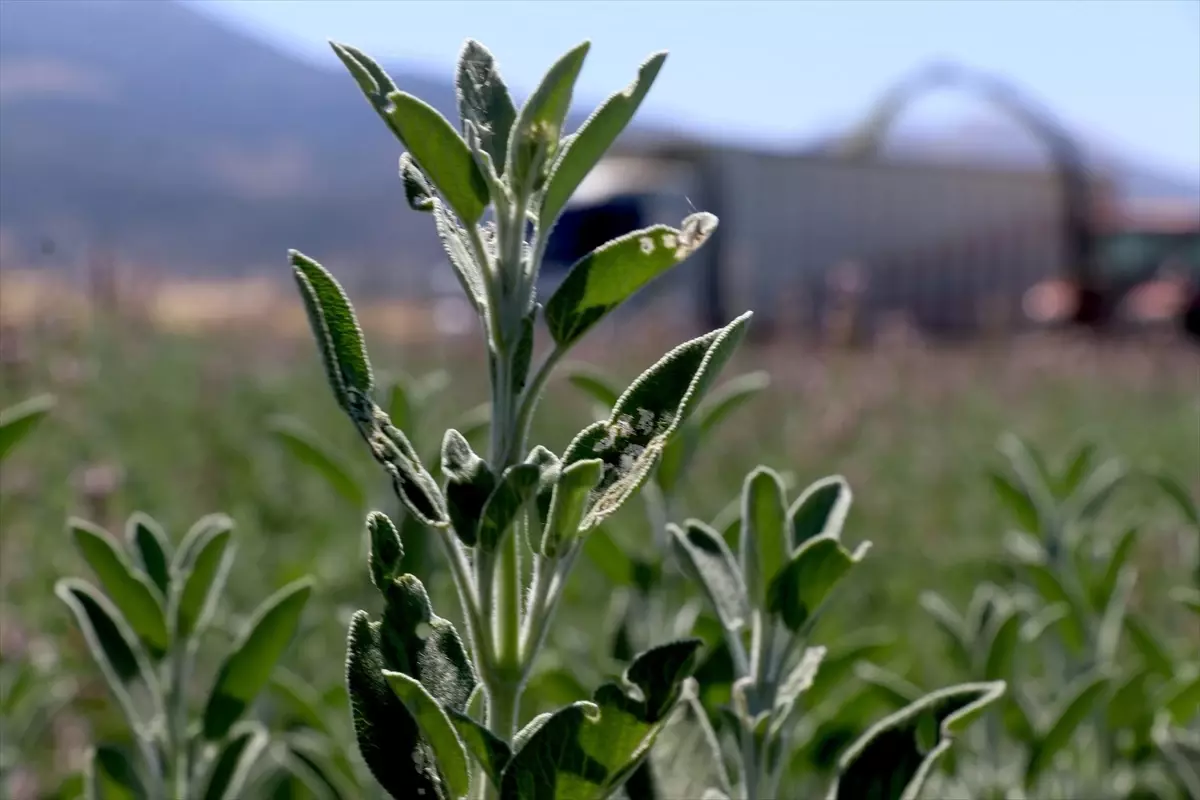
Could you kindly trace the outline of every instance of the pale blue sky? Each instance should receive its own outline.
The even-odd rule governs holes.
[[[840,128],[863,113],[894,80],[933,58],[946,58],[1003,75],[1020,85],[1078,129],[1146,162],[1200,178],[1200,0],[786,0],[758,1],[537,0],[525,2],[448,0],[193,0],[209,12],[249,28],[293,52],[334,65],[326,39],[346,40],[380,59],[419,61],[449,75],[463,38],[481,39],[496,54],[506,81],[526,92],[560,53],[585,38],[593,41],[576,96],[598,100],[626,84],[646,54],[666,48],[671,54],[642,110],[647,117],[675,118],[698,131],[752,141],[804,140]],[[921,102],[917,114],[962,113],[964,106],[952,96]]]

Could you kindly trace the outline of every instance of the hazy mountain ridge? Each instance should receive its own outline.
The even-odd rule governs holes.
[[[297,247],[339,269],[423,280],[421,267],[441,262],[441,253],[429,217],[408,210],[395,169],[402,148],[379,121],[331,53],[328,69],[299,60],[185,5],[167,0],[3,0],[0,20],[0,264],[78,264],[92,247],[108,248],[120,260],[182,273],[236,273],[281,266],[286,248]],[[457,120],[453,81],[406,68],[389,68],[399,84]],[[580,98],[571,125],[580,122],[599,98]],[[1200,193],[1166,177],[1150,189]],[[914,139],[901,149],[941,147]],[[529,87],[513,87],[519,101]]]

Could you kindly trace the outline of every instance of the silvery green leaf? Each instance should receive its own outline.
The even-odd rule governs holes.
[[[53,395],[42,394],[0,410],[0,463],[17,444],[33,431],[55,406],[57,401]]]
[[[1171,727],[1167,718],[1163,717],[1156,721],[1152,735],[1155,744],[1159,749],[1176,780],[1189,797],[1200,797],[1200,738],[1195,732]]]
[[[226,514],[214,513],[203,516],[195,522],[185,535],[173,557],[171,567],[173,573],[189,568],[196,555],[198,546],[217,530],[232,530],[234,526],[233,520]]]
[[[233,561],[235,549],[231,544],[232,531],[230,527],[214,525],[196,528],[199,532],[191,547],[193,555],[175,571],[178,592],[172,603],[172,623],[176,638],[182,640],[196,636],[205,630],[215,611]]]
[[[571,196],[629,123],[652,85],[666,58],[665,51],[653,55],[639,68],[637,78],[622,91],[611,96],[582,124],[569,146],[564,145],[560,155],[555,161],[545,190],[539,215],[539,228],[550,230]]]
[[[1064,496],[1071,496],[1091,471],[1097,450],[1096,444],[1086,443],[1078,449],[1064,470],[1058,484],[1059,491]]]
[[[1187,664],[1180,667],[1177,673],[1156,695],[1153,702],[1153,707],[1159,710],[1160,714],[1166,715],[1172,723],[1182,727],[1188,726],[1200,713],[1200,666],[1193,664]]]
[[[1155,707],[1152,702],[1150,688],[1152,680],[1156,677],[1152,671],[1143,667],[1129,673],[1116,685],[1107,703],[1106,721],[1109,728],[1114,731],[1141,726],[1148,730],[1155,712]]]
[[[775,697],[772,726],[772,735],[777,736],[788,722],[799,697],[813,686],[828,649],[822,646],[806,648],[801,657],[784,678]]]
[[[603,462],[597,459],[575,461],[561,471],[555,484],[539,550],[548,558],[555,558],[571,547],[584,517],[589,496],[603,477]]]
[[[253,614],[222,664],[208,696],[203,716],[204,737],[211,741],[222,739],[265,687],[276,664],[291,641],[298,627],[301,615],[312,591],[312,579],[305,578],[290,583],[265,600]]]
[[[404,554],[403,545],[396,527],[383,512],[373,511],[367,516],[366,525],[370,540],[370,550],[368,558],[368,564],[373,584],[381,591],[402,574],[401,565]]]
[[[656,647],[637,656],[626,671],[622,683],[608,683],[596,690],[591,703],[579,702],[553,712],[517,751],[502,774],[500,800],[600,800],[611,795],[645,759],[682,695],[682,683],[691,675],[700,644],[699,640],[686,640]]]
[[[429,747],[436,762],[438,771],[444,780],[451,797],[464,798],[470,790],[470,777],[466,751],[447,715],[446,710],[432,697],[419,680],[406,674],[384,669],[383,676],[409,713],[416,722],[422,738]]]
[[[432,212],[436,196],[427,179],[413,160],[411,153],[405,152],[400,157],[398,170],[403,184],[406,199],[411,209],[424,212]]]
[[[113,603],[154,657],[160,657],[168,649],[170,642],[162,595],[146,576],[132,565],[120,543],[104,530],[79,518],[71,518],[68,523],[77,547],[101,583]]]
[[[938,760],[945,755],[958,736],[992,704],[1004,694],[1005,683],[995,682],[962,684],[931,693],[875,724],[842,754],[838,763],[838,776],[827,795],[827,800],[860,800],[865,797],[883,800],[916,800]]]
[[[497,550],[527,503],[534,499],[540,478],[540,471],[536,465],[526,463],[514,465],[506,470],[482,508],[478,531],[478,542],[480,547],[488,552]]]
[[[372,404],[354,419],[360,434],[369,446],[374,458],[391,476],[394,491],[409,513],[424,525],[436,528],[445,528],[450,522],[444,498],[436,482],[426,469],[404,432],[394,426],[379,408]]]
[[[1018,610],[1010,603],[1005,603],[991,618],[982,638],[983,646],[983,676],[985,680],[991,681],[1012,679],[1013,665],[1020,636],[1022,620]]]
[[[455,728],[459,737],[466,749],[480,766],[493,786],[499,788],[501,775],[512,754],[510,747],[480,723],[463,713],[447,710],[447,716]],[[514,739],[514,747],[518,743]]]
[[[1008,433],[999,438],[998,449],[1008,460],[1017,480],[1017,484],[1011,484],[1019,493],[1024,495],[1032,511],[1032,520],[1022,519],[1023,523],[1032,522],[1029,532],[1045,533],[1056,513],[1050,477],[1039,455],[1018,436]],[[1019,519],[1030,516],[1030,512],[1013,507]],[[1007,501],[1013,499],[1003,493],[1001,498]],[[997,489],[1001,488],[999,483],[994,483]]]
[[[88,800],[152,800],[137,769],[124,750],[111,745],[101,744],[88,754],[86,785],[85,789]]]
[[[738,631],[748,623],[751,611],[748,593],[736,560],[725,543],[716,532],[698,520],[688,520],[683,530],[672,524],[667,526],[672,543],[683,567],[702,588],[726,631]]]
[[[1128,468],[1119,459],[1111,459],[1098,467],[1076,490],[1067,501],[1072,517],[1081,520],[1085,520],[1095,517],[1103,508],[1116,490],[1128,476]]]
[[[352,619],[347,646],[347,684],[358,747],[374,778],[394,797],[422,796],[442,799],[442,782],[428,745],[423,740],[416,722],[388,683],[383,671],[401,672],[418,680],[447,713],[464,713],[470,696],[478,681],[471,662],[451,622],[434,615],[423,585],[413,575],[403,575],[388,586],[383,621],[371,623],[365,610],[357,612]]]
[[[818,481],[808,486],[787,512],[792,534],[791,548],[797,548],[810,539],[823,534],[830,534],[839,539],[852,501],[852,493],[844,477],[835,475]]]
[[[126,539],[130,548],[137,556],[140,567],[165,598],[169,595],[169,568],[171,548],[165,533],[156,520],[143,512],[136,512],[127,520],[126,531]]]
[[[853,552],[848,551],[834,535],[822,534],[806,542],[797,550],[788,563],[767,589],[767,610],[782,620],[790,631],[799,632],[814,616],[829,593],[851,568],[864,557],[870,546],[870,542],[864,542]]]
[[[392,128],[387,112],[390,106],[388,95],[396,90],[396,85],[384,69],[363,52],[351,46],[339,43],[330,42],[335,53],[347,68],[371,104],[383,120]],[[399,137],[398,133],[393,127],[393,131]]]
[[[683,221],[680,229],[659,225],[636,231],[614,239],[597,248],[574,264],[546,304],[546,322],[552,336],[561,350],[572,345],[609,313],[662,273],[683,261],[705,243],[717,226],[717,218],[710,214],[693,214]]]
[[[468,122],[474,125],[478,135],[481,149],[488,154],[498,170],[502,173],[507,155],[510,132],[516,120],[516,108],[505,84],[501,77],[492,54],[483,44],[468,38],[459,55],[456,82],[459,112],[464,128]]]
[[[1121,635],[1125,627],[1124,622],[1131,594],[1137,579],[1137,570],[1131,566],[1125,566],[1120,572],[1096,632],[1096,657],[1098,664],[1106,668],[1114,667]]]
[[[1043,563],[1027,562],[1022,565],[1035,589],[1040,593],[1048,605],[1063,605],[1071,611],[1062,624],[1063,638],[1069,647],[1077,651],[1082,649],[1086,640],[1086,621],[1088,617],[1081,600],[1067,590],[1057,576]]]
[[[854,667],[854,673],[856,678],[869,686],[892,707],[901,708],[919,700],[923,694],[920,688],[894,672],[867,661],[858,661]]]
[[[298,420],[287,417],[274,417],[267,421],[267,431],[278,439],[296,460],[312,468],[335,492],[356,508],[363,508],[367,502],[365,491],[340,458],[316,437],[315,433]]]
[[[157,678],[131,627],[118,610],[102,593],[85,581],[66,577],[55,584],[55,593],[70,609],[89,649],[113,695],[131,727],[138,732],[160,711],[161,697]],[[139,706],[134,697],[148,695],[150,702]]]
[[[440,201],[434,198],[432,206],[437,233],[457,278],[467,297],[478,313],[482,314],[488,309],[485,282],[486,265],[480,263],[476,254],[468,243],[468,235]],[[487,257],[485,252],[481,257]]]
[[[596,491],[583,524],[583,530],[590,530],[618,509],[646,480],[665,444],[696,407],[740,341],[749,318],[748,312],[725,327],[678,346],[634,381],[618,400],[609,419],[587,427],[572,441],[563,457],[563,465],[597,457],[605,462],[605,475]]]
[[[1146,667],[1163,676],[1169,678],[1174,674],[1175,664],[1168,645],[1160,639],[1154,632],[1150,630],[1141,618],[1134,614],[1127,614],[1125,618],[1125,626],[1130,642],[1140,655]]]
[[[922,591],[918,603],[932,618],[947,639],[958,667],[963,670],[970,670],[972,666],[972,648],[963,619],[940,594],[931,590]]]
[[[1156,485],[1173,502],[1189,523],[1195,528],[1200,529],[1200,504],[1193,498],[1180,482],[1170,475],[1163,473],[1159,473],[1151,476]]]
[[[465,225],[472,225],[478,222],[489,202],[489,194],[485,179],[465,142],[451,123],[429,104],[403,91],[393,91],[386,96],[390,106],[386,112],[399,137],[425,175]]]
[[[592,367],[583,365],[573,365],[565,369],[567,380],[574,386],[590,396],[595,401],[605,407],[606,414],[615,406],[620,395],[620,391],[614,386],[610,378]]]
[[[329,381],[339,405],[352,416],[360,410],[362,398],[369,397],[373,389],[373,376],[362,332],[352,307],[342,287],[324,267],[295,250],[291,250],[288,255],[303,299],[311,327],[318,343]]]
[[[444,435],[442,449],[442,471],[447,480],[445,491],[448,513],[456,534],[466,546],[475,546],[478,540],[478,533],[485,506],[496,487],[495,477],[485,461],[475,454],[464,436],[451,428]]]
[[[717,736],[697,695],[695,678],[685,681],[678,704],[659,735],[646,762],[658,799],[702,797],[708,791],[733,794],[723,764],[723,757]]]
[[[1024,785],[1027,790],[1035,786],[1042,773],[1053,761],[1057,754],[1069,744],[1076,731],[1109,687],[1109,676],[1099,673],[1093,673],[1082,676],[1065,689],[1061,702],[1050,712],[1048,724],[1039,730],[1037,740],[1029,752],[1024,771]]]
[[[316,689],[294,673],[279,666],[273,673],[268,687],[273,696],[279,701],[291,718],[301,723],[313,732],[328,735],[332,733],[325,718],[322,700]]]
[[[768,588],[789,562],[792,550],[788,534],[788,515],[783,485],[778,475],[772,470],[760,466],[746,476],[743,484],[742,501],[742,529],[739,541],[739,558],[749,597],[757,608],[766,608]]]
[[[549,170],[564,132],[563,126],[570,107],[575,83],[591,43],[583,42],[564,55],[551,67],[522,107],[510,132],[505,166],[503,172],[516,192],[523,194],[528,190],[537,191]]]
[[[1105,608],[1117,587],[1120,574],[1128,562],[1136,545],[1141,531],[1136,525],[1122,532],[1116,539],[1112,546],[1104,573],[1098,582],[1094,584],[1089,595],[1093,608],[1099,611]]]
[[[235,800],[243,796],[243,789],[255,764],[270,742],[267,732],[258,722],[243,722],[230,731],[220,747],[205,780],[204,789],[200,797],[204,800]]]

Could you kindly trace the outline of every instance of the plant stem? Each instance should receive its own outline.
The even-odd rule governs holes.
[[[496,639],[495,648],[497,667],[506,672],[519,668],[519,641],[521,622],[521,592],[520,548],[524,525],[517,521],[501,546],[500,558],[498,562],[497,589]]]

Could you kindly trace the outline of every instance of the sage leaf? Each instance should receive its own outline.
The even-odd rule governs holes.
[[[314,433],[297,420],[284,417],[274,417],[267,422],[267,429],[288,451],[298,461],[312,468],[329,486],[334,492],[356,508],[363,508],[367,503],[366,492],[338,457],[319,441]]]
[[[281,703],[291,717],[313,731],[327,735],[332,734],[323,712],[321,698],[314,687],[292,672],[280,667],[273,672],[268,685],[269,690]]]
[[[259,723],[243,722],[229,733],[229,737],[222,745],[209,771],[201,797],[205,800],[235,800],[239,798],[255,764],[266,748],[269,740],[266,730]]]
[[[351,46],[339,43],[331,42],[331,46],[335,53],[347,68],[372,106],[399,139],[400,135],[387,113],[390,107],[389,95],[397,89],[396,85],[383,68],[363,52]]]
[[[684,530],[672,524],[667,527],[676,553],[685,570],[701,586],[726,631],[738,631],[748,623],[751,611],[747,590],[733,554],[716,532],[698,520],[689,520]]]
[[[554,490],[562,471],[560,459],[546,447],[539,445],[533,448],[525,459],[525,463],[531,464],[537,467],[539,471],[539,479],[535,494],[537,517],[536,521],[530,524],[541,528],[549,518]],[[531,540],[531,549],[541,545]]]
[[[485,727],[475,720],[463,713],[448,710],[446,714],[456,731],[465,748],[481,767],[493,786],[499,788],[501,776],[512,754],[509,745],[494,735]]]
[[[411,153],[405,152],[400,157],[398,169],[404,189],[406,200],[410,208],[414,210],[428,213],[433,211],[436,196],[427,179],[413,160]]]
[[[609,378],[591,367],[580,365],[573,365],[566,370],[567,379],[574,386],[588,395],[596,402],[605,407],[605,413],[609,412],[616,404],[621,393],[611,382]]]
[[[796,551],[789,562],[767,589],[767,611],[781,619],[790,630],[797,633],[812,619],[828,595],[850,569],[864,557],[870,546],[870,542],[864,542],[852,553],[844,548],[837,538],[830,534],[823,534],[808,541]]]
[[[865,797],[883,800],[915,800],[938,760],[945,755],[957,737],[993,703],[1003,695],[1006,686],[1002,682],[962,684],[931,693],[875,724],[847,749],[838,761],[837,777],[827,796],[827,800],[860,800]]]
[[[42,394],[0,410],[0,462],[2,462],[21,440],[31,433],[56,405],[57,401],[53,395]]]
[[[963,670],[973,669],[971,646],[964,621],[941,595],[931,590],[922,591],[918,603],[932,618],[949,642],[951,650],[958,667]]]
[[[488,552],[497,550],[508,532],[527,503],[533,499],[540,479],[540,471],[536,465],[525,463],[508,467],[483,507],[478,530],[478,545]]]
[[[698,213],[685,218],[679,230],[665,225],[657,225],[616,238],[597,248],[574,264],[546,304],[545,315],[550,333],[560,349],[565,349],[577,341],[609,313],[662,273],[684,260],[706,242],[717,225],[717,217],[706,213]]]
[[[1124,624],[1131,643],[1141,656],[1145,666],[1161,676],[1169,678],[1174,675],[1175,663],[1168,646],[1157,637],[1138,616],[1131,614],[1125,616]]]
[[[303,578],[287,585],[268,598],[258,607],[221,666],[209,694],[203,716],[203,734],[209,741],[222,739],[267,684],[273,669],[295,634],[302,613],[312,591],[312,579]]]
[[[373,376],[362,332],[352,307],[342,287],[326,269],[316,262],[295,250],[289,250],[289,257],[314,335],[317,340],[331,387],[340,406],[350,415],[360,413],[361,398],[369,396],[373,389]]]
[[[674,711],[663,728],[643,765],[652,776],[654,796],[661,799],[702,797],[706,791],[717,790],[727,795],[732,794],[729,779],[725,772],[719,742],[704,708],[698,699],[695,678],[684,681],[682,693]]]
[[[789,561],[792,548],[789,543],[786,528],[788,514],[782,481],[775,472],[765,467],[758,467],[747,476],[743,484],[742,501],[742,529],[739,541],[740,561],[747,591],[757,607],[766,608],[767,589]]]
[[[537,190],[556,155],[571,102],[575,83],[590,46],[589,42],[583,42],[561,57],[547,72],[538,86],[521,108],[510,133],[504,173],[515,191],[523,197],[529,190]]]
[[[478,532],[485,506],[496,487],[495,477],[485,461],[475,454],[464,436],[454,429],[449,429],[444,436],[441,455],[442,471],[447,480],[445,494],[449,518],[456,534],[466,546],[475,546],[478,540]]]
[[[392,425],[383,412],[372,404],[370,409],[354,420],[359,432],[370,447],[373,457],[391,476],[394,491],[410,514],[425,526],[443,529],[449,522],[445,501],[436,482],[424,467],[404,432]]]
[[[1062,495],[1069,496],[1073,494],[1087,476],[1093,465],[1097,449],[1094,444],[1088,443],[1079,448],[1068,464],[1059,481],[1059,490]]]
[[[1104,573],[1100,580],[1095,584],[1089,598],[1095,610],[1104,610],[1117,587],[1120,574],[1131,556],[1140,534],[1139,528],[1135,526],[1127,529],[1118,536],[1112,547]]]
[[[1066,689],[1064,699],[1051,713],[1049,725],[1039,732],[1037,740],[1029,752],[1024,771],[1024,784],[1027,790],[1033,788],[1044,769],[1052,763],[1057,754],[1067,746],[1078,728],[1091,712],[1094,706],[1108,689],[1109,677],[1099,672],[1082,676]]]
[[[1200,712],[1200,668],[1195,665],[1185,665],[1172,680],[1157,693],[1153,707],[1157,709],[1173,723],[1181,727],[1187,727]]]
[[[468,243],[468,235],[439,200],[434,199],[432,207],[437,233],[461,287],[477,313],[481,314],[488,310],[485,282],[485,265],[480,264],[475,253]]]
[[[580,530],[589,531],[613,513],[644,483],[667,441],[690,415],[740,341],[750,316],[747,312],[727,326],[676,347],[636,379],[618,400],[609,419],[589,426],[579,433],[563,455],[563,466],[586,459],[598,458],[605,462],[605,474],[595,492]]]
[[[129,518],[126,528],[126,536],[129,546],[137,555],[142,569],[165,598],[169,595],[169,581],[170,544],[161,526],[152,517],[137,511]]]
[[[856,678],[871,688],[890,705],[896,708],[902,708],[920,699],[923,693],[918,687],[894,672],[867,661],[860,661],[854,665],[853,671]]]
[[[1020,636],[1022,620],[1016,608],[1009,605],[996,613],[989,626],[983,663],[983,678],[989,681],[1003,680],[1012,677],[1013,665]]]
[[[129,724],[136,731],[140,731],[157,714],[160,703],[160,691],[154,672],[131,627],[114,605],[94,587],[85,581],[73,578],[64,578],[55,583],[55,594],[69,607],[92,656]],[[151,702],[140,706],[134,702],[140,687],[149,697]]]
[[[806,648],[800,659],[791,669],[781,683],[775,698],[770,731],[772,738],[777,737],[789,721],[800,696],[811,688],[815,682],[822,663],[827,653],[827,648],[822,646]]]
[[[383,676],[416,722],[423,738],[430,748],[452,797],[458,798],[465,797],[470,790],[469,766],[465,749],[443,708],[424,688],[419,680],[403,673],[384,670]]]
[[[640,66],[635,80],[623,90],[612,95],[581,125],[569,146],[564,146],[553,166],[546,185],[539,214],[539,228],[548,232],[552,227],[571,196],[629,123],[651,87],[667,57],[665,51],[654,54]]]
[[[464,127],[469,122],[475,126],[481,149],[489,155],[502,175],[507,156],[509,136],[516,119],[516,108],[496,66],[494,56],[484,45],[472,39],[467,39],[459,56],[456,83],[459,111]]]
[[[1029,495],[1006,476],[996,471],[990,471],[989,476],[994,493],[1007,508],[1024,531],[1034,533],[1040,531],[1040,522],[1037,508]]]
[[[171,570],[173,574],[189,568],[197,553],[199,545],[216,531],[225,530],[233,531],[234,522],[228,515],[220,513],[212,513],[204,516],[197,520],[184,536],[172,559]]]
[[[813,483],[803,492],[787,512],[792,534],[792,547],[797,548],[810,539],[827,533],[839,538],[852,501],[852,493],[843,476],[832,476]]]
[[[373,584],[382,592],[401,574],[401,563],[404,553],[402,542],[395,526],[388,516],[376,510],[368,515],[366,524],[370,541],[370,549],[368,559],[368,565]]]
[[[554,487],[548,516],[544,528],[539,550],[548,558],[556,558],[571,547],[583,519],[589,496],[603,477],[604,463],[596,458],[574,462],[562,470]]]
[[[68,523],[78,548],[112,601],[153,656],[157,658],[167,651],[170,641],[161,595],[148,578],[132,566],[120,545],[107,531],[78,518],[71,518]]]
[[[124,750],[110,745],[101,744],[89,753],[87,769],[89,771],[87,793],[88,800],[150,800],[150,796],[136,768]]]
[[[608,683],[596,690],[591,703],[579,702],[553,712],[514,754],[502,776],[500,800],[599,800],[610,796],[644,760],[682,695],[684,682],[692,674],[700,641],[686,640],[656,647],[637,656],[625,672],[623,684]]]
[[[489,202],[487,184],[466,143],[450,122],[428,103],[402,91],[393,91],[386,96],[390,106],[386,113],[404,145],[412,155],[416,163],[464,224],[472,225],[478,222]]]
[[[1155,743],[1186,796],[1193,797],[1200,797],[1200,738],[1193,733],[1182,729],[1172,729],[1165,718],[1155,725],[1152,735]]]
[[[184,568],[177,572],[178,596],[174,603],[173,623],[176,637],[181,640],[197,636],[208,626],[223,591],[229,571],[232,565],[235,549],[231,544],[232,532],[229,527],[211,527],[203,530],[194,545],[194,556]]]

